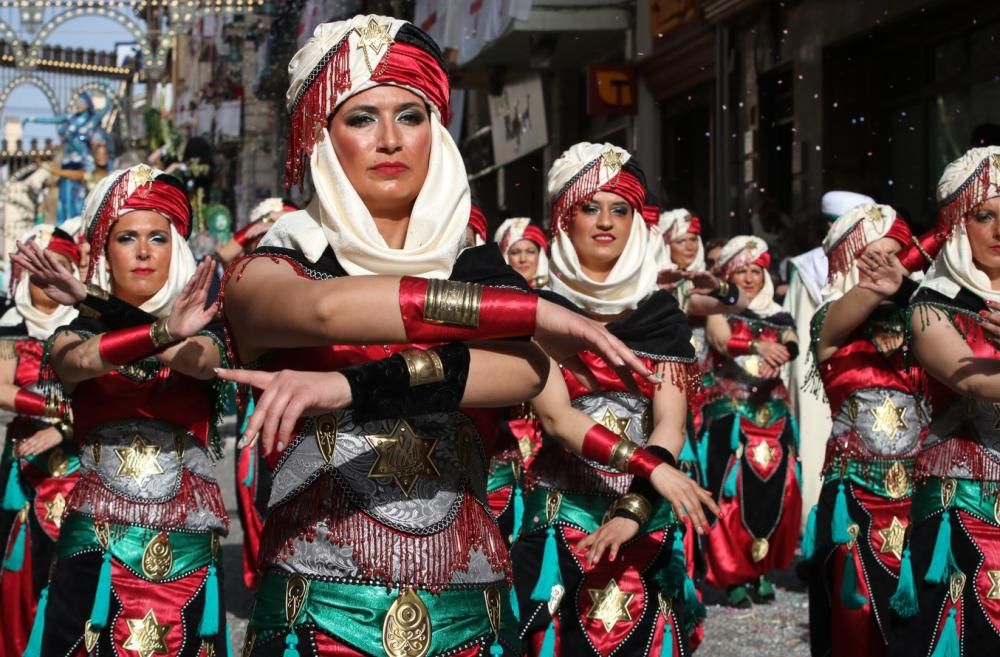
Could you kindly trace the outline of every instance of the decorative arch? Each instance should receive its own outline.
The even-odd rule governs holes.
[[[4,21],[0,20],[0,36],[12,49],[15,62],[15,66],[21,66],[25,59],[25,54],[22,41],[16,32],[9,24]]]
[[[84,84],[73,90],[66,100],[66,104],[64,112],[68,114],[74,112],[74,104],[77,97],[83,92],[98,91],[108,99],[117,110],[122,110],[121,100],[111,87],[107,83],[98,81],[93,81]]]
[[[5,85],[0,92],[0,116],[4,113],[5,107],[11,93],[18,87],[22,85],[32,85],[40,89],[49,101],[53,114],[59,114],[61,105],[55,93],[49,84],[39,76],[32,74],[24,74],[16,77]]]
[[[40,28],[29,48],[26,59],[26,65],[35,66],[40,57],[41,49],[46,41],[57,28],[70,21],[82,17],[101,17],[116,22],[127,30],[139,45],[144,59],[149,62],[153,61],[152,50],[146,37],[146,29],[142,24],[125,14],[106,7],[79,7],[57,14]]]

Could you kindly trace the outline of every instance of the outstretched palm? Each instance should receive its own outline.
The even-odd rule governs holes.
[[[211,259],[206,259],[199,266],[178,297],[167,320],[167,328],[170,334],[176,339],[186,339],[196,334],[210,322],[218,311],[218,300],[206,307],[209,289],[210,289],[215,261]]]
[[[862,288],[867,289],[883,296],[890,296],[900,289],[904,272],[903,268],[894,254],[878,251],[864,252],[858,260],[858,267],[861,274],[858,285]]]

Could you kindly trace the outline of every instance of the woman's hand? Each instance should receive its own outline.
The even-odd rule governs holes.
[[[627,518],[615,517],[602,524],[595,532],[583,538],[577,546],[581,551],[585,550],[588,565],[592,567],[600,561],[605,551],[608,551],[608,561],[616,561],[621,545],[630,540],[637,534],[640,528],[637,522]]]
[[[756,341],[756,351],[763,359],[766,364],[775,369],[779,368],[783,365],[791,360],[790,351],[783,345],[778,343],[767,341]]]
[[[902,265],[894,254],[877,251],[866,251],[858,258],[857,263],[860,274],[858,283],[859,287],[869,290],[884,297],[889,297],[899,290],[903,279],[909,273]]]
[[[291,440],[300,417],[337,411],[349,407],[352,400],[348,379],[338,372],[311,372],[288,370],[269,372],[253,370],[216,369],[216,374],[222,379],[248,385],[263,392],[256,400],[254,411],[241,438],[241,447],[247,445],[260,434],[264,456],[268,456],[276,447],[278,452],[282,452]]]
[[[217,313],[219,305],[218,301],[205,308],[216,262],[210,258],[206,258],[197,268],[194,274],[185,286],[177,300],[167,320],[167,330],[172,337],[178,340],[186,339],[196,334],[208,324]]]
[[[17,242],[17,252],[10,254],[11,260],[29,273],[31,282],[41,289],[50,299],[62,305],[73,306],[83,301],[87,295],[86,286],[52,254],[40,248],[33,240],[25,244]]]
[[[603,358],[616,370],[620,379],[627,385],[635,387],[630,370],[634,371],[656,385],[662,382],[661,377],[651,372],[635,354],[598,322],[543,299],[539,299],[536,315],[536,327],[534,337],[543,350],[559,362],[563,362],[575,356],[581,351],[592,350]]]
[[[701,487],[683,472],[665,463],[655,468],[650,478],[651,482],[661,496],[671,503],[677,518],[689,516],[698,534],[704,534],[708,528],[708,522],[705,509],[716,515],[721,513],[710,492]]]
[[[681,281],[685,279],[684,271],[677,269],[666,269],[658,272],[657,279],[657,285],[660,289],[671,290],[675,288]]]
[[[15,451],[17,457],[26,457],[40,454],[55,446],[59,445],[63,440],[62,434],[54,427],[48,427],[35,433],[25,440],[18,442]]]

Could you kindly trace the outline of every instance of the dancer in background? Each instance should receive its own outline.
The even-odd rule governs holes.
[[[891,615],[889,601],[897,587],[912,494],[913,466],[929,415],[920,398],[926,388],[922,371],[905,353],[906,302],[916,287],[901,267],[876,280],[867,274],[869,262],[884,263],[912,241],[909,227],[890,206],[868,204],[853,208],[834,222],[823,244],[829,263],[830,282],[823,288],[824,301],[813,318],[811,347],[834,419],[823,468],[824,483],[818,504],[809,519],[802,551],[810,570],[810,641],[814,657],[885,656]]]
[[[771,570],[789,567],[799,538],[801,496],[797,471],[797,432],[788,403],[788,394],[780,378],[782,367],[799,352],[793,319],[773,301],[773,285],[769,274],[770,258],[766,243],[754,236],[736,236],[727,243],[719,256],[725,279],[742,289],[749,300],[746,310],[736,315],[714,315],[707,317],[707,334],[716,364],[715,384],[703,409],[707,438],[703,467],[708,488],[718,499],[723,514],[715,521],[706,541],[707,581],[714,586],[727,589],[730,606],[749,607],[752,599],[766,603],[774,599],[774,589],[766,574]]]

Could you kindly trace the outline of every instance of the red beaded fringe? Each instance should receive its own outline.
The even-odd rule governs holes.
[[[991,181],[991,157],[986,157],[968,179],[940,205],[938,212],[938,229],[943,233],[950,236],[952,230],[969,215],[972,210],[990,196],[989,190],[990,186],[997,187],[1000,181]],[[996,165],[1000,169],[1000,162]]]
[[[867,244],[865,240],[864,229],[864,218],[855,224],[834,246],[828,256],[829,261],[828,282],[832,282],[837,275],[842,275],[846,273]]]
[[[488,512],[467,495],[462,502],[456,518],[449,526],[436,534],[425,536],[412,535],[387,527],[368,516],[347,500],[329,474],[323,473],[305,490],[286,503],[270,512],[261,537],[260,564],[263,569],[277,560],[287,560],[294,552],[295,539],[312,542],[317,539],[315,527],[319,523],[325,523],[328,529],[327,540],[336,545],[353,547],[353,558],[363,577],[384,579],[389,586],[412,586],[438,592],[448,585],[457,571],[467,571],[471,552],[481,550],[494,571],[504,572],[510,582],[510,564],[505,544],[496,524]],[[394,563],[404,574],[394,573]]]
[[[350,89],[351,85],[349,39],[345,37],[329,51],[318,67],[310,76],[291,109],[290,129],[285,167],[285,186],[290,188],[297,184],[301,185],[309,157],[312,153],[319,134],[335,107],[340,94]]]
[[[932,477],[944,477],[955,468],[961,468],[967,470],[971,479],[979,481],[989,481],[1000,482],[1000,464],[985,453],[984,448],[975,440],[962,437],[955,437],[924,449],[916,458],[915,479],[920,480]]]
[[[204,511],[222,519],[228,528],[229,520],[219,487],[215,482],[203,479],[185,470],[182,474],[182,479],[179,491],[171,500],[159,503],[145,503],[124,498],[106,487],[96,472],[89,472],[83,475],[71,492],[67,501],[67,511],[85,511],[97,520],[114,524],[139,525],[168,529],[182,529],[189,515]]]
[[[95,274],[99,256],[104,254],[107,240],[111,225],[118,215],[119,210],[129,198],[128,185],[131,174],[127,172],[119,176],[113,184],[102,201],[90,232],[91,255],[87,275],[87,281],[91,282]]]
[[[600,158],[597,158],[578,173],[564,188],[562,192],[552,203],[552,222],[550,228],[553,237],[560,230],[566,229],[576,207],[587,200],[596,192],[600,185]]]

